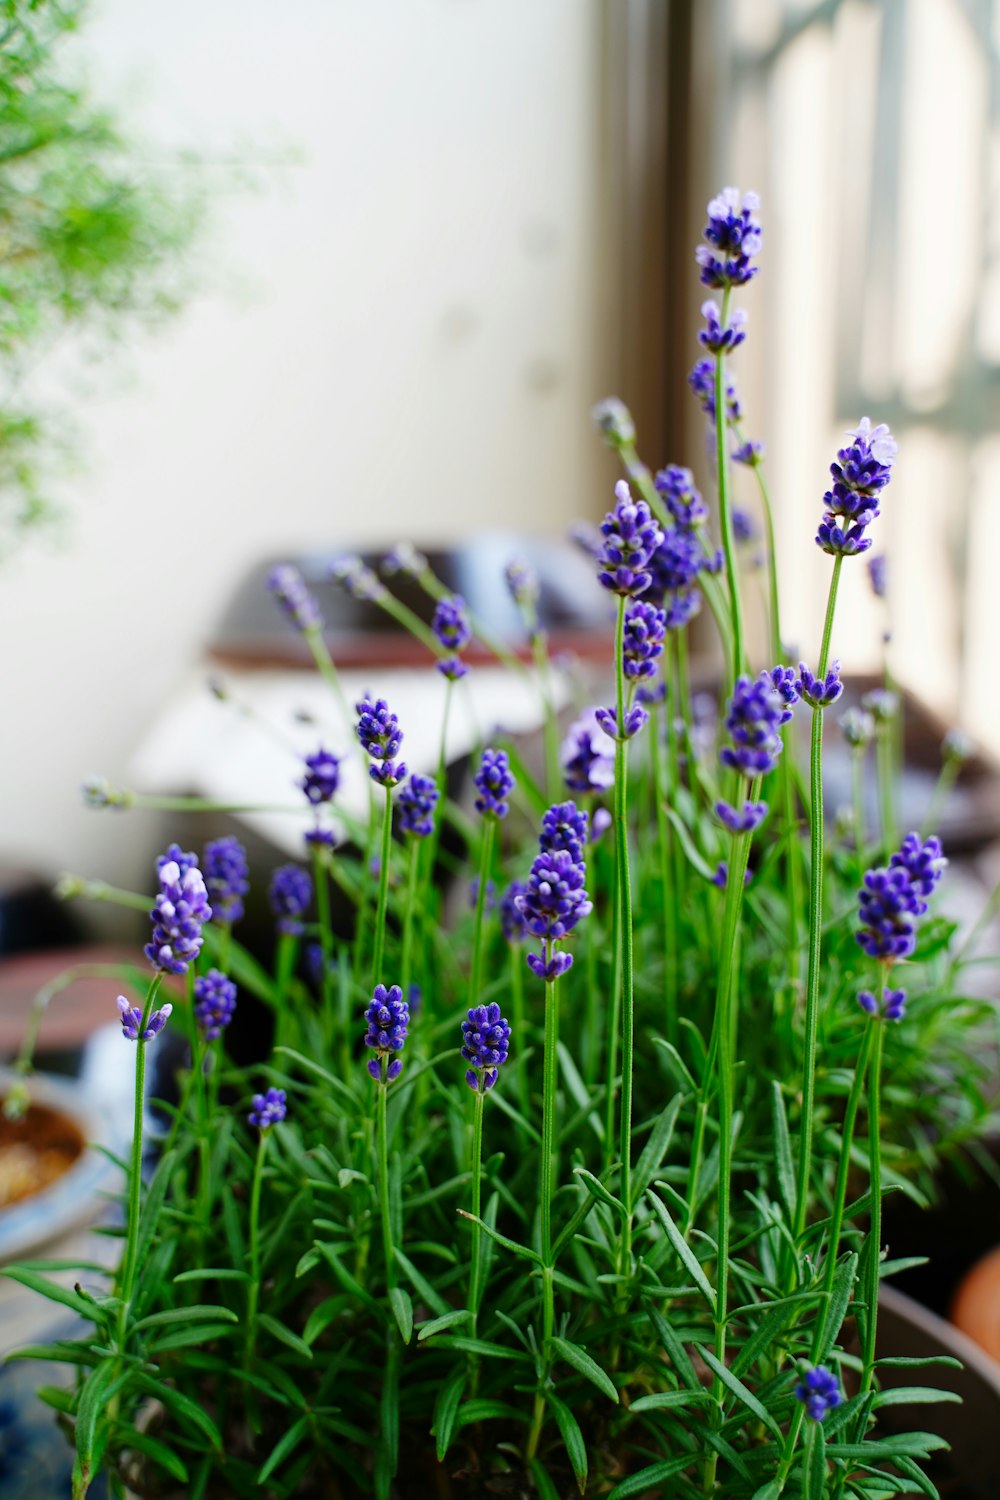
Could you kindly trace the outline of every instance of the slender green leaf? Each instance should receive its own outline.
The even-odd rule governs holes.
[[[221,1433],[212,1418],[201,1405],[173,1386],[157,1380],[139,1371],[134,1377],[137,1385],[154,1396],[168,1411],[202,1432],[217,1452],[221,1452],[223,1445]]]
[[[521,1258],[527,1259],[537,1264],[541,1264],[541,1257],[531,1248],[520,1244],[504,1236],[484,1220],[473,1215],[464,1210],[458,1209],[458,1214],[471,1222],[478,1224],[499,1244]]]
[[[859,1443],[830,1445],[827,1449],[828,1458],[871,1463],[883,1459],[893,1459],[898,1456],[925,1457],[933,1451],[949,1448],[949,1444],[940,1436],[930,1433],[905,1433]]]
[[[647,1193],[673,1247],[694,1282],[705,1298],[713,1315],[716,1310],[716,1300],[715,1293],[693,1251],[684,1239],[662,1201],[652,1190],[648,1188]]]
[[[643,1495],[647,1493],[651,1487],[681,1472],[691,1464],[692,1458],[690,1454],[684,1454],[651,1465],[632,1475],[616,1486],[607,1497],[607,1500],[629,1500],[629,1497]]]
[[[459,1323],[467,1322],[471,1317],[469,1309],[456,1309],[422,1325],[418,1332],[418,1343],[423,1340]]]
[[[35,1293],[69,1308],[92,1323],[102,1323],[105,1318],[105,1312],[97,1303],[75,1291],[61,1286],[42,1275],[14,1264],[0,1269],[0,1274],[23,1285]]]
[[[697,1095],[699,1086],[677,1049],[673,1044],[660,1037],[654,1037],[653,1042],[667,1055],[668,1061],[690,1094]]]
[[[803,1500],[825,1500],[827,1469],[825,1436],[822,1422],[808,1421],[803,1470]]]
[[[313,1360],[313,1351],[303,1338],[296,1334],[276,1318],[268,1314],[262,1313],[258,1315],[258,1322],[276,1339],[306,1359]]]
[[[941,1500],[940,1494],[936,1486],[915,1461],[910,1457],[897,1455],[894,1461],[894,1467],[898,1469],[900,1474],[913,1481],[914,1485],[931,1500]]]
[[[678,1114],[685,1096],[679,1092],[666,1106],[657,1119],[635,1166],[632,1182],[631,1207],[633,1212],[643,1192],[647,1189],[661,1167],[670,1145]]]
[[[893,1405],[930,1404],[935,1403],[961,1403],[962,1397],[954,1391],[946,1389],[913,1386],[889,1388],[880,1391],[875,1394],[873,1405],[876,1408]]]
[[[783,1206],[790,1219],[794,1218],[796,1207],[796,1177],[782,1087],[778,1080],[772,1080],[772,1094],[771,1107],[778,1187]]]
[[[412,1302],[408,1292],[402,1287],[394,1286],[389,1289],[389,1301],[401,1336],[404,1344],[408,1344],[412,1336],[413,1322],[413,1311]]]
[[[588,1463],[586,1445],[580,1428],[571,1410],[552,1390],[546,1393],[546,1404],[552,1412],[564,1443],[581,1495],[585,1495],[588,1473]]]
[[[933,1365],[941,1365],[958,1369],[963,1369],[962,1362],[954,1356],[940,1355],[919,1357],[899,1356],[879,1358],[875,1363],[877,1369],[884,1368],[918,1368]]]
[[[768,1482],[754,1493],[751,1500],[779,1500],[782,1493],[783,1486],[781,1481],[775,1479]]]
[[[581,1346],[559,1337],[553,1337],[550,1342],[553,1351],[557,1354],[617,1404],[619,1400],[618,1392],[609,1376]]]
[[[706,1349],[699,1347],[699,1352],[704,1361],[730,1391],[777,1439],[781,1440],[782,1436],[781,1429],[772,1415],[760,1401],[726,1365],[717,1359],[713,1353]]]
[[[450,1335],[438,1339],[434,1347],[453,1348],[485,1357],[525,1363],[527,1358],[523,1352],[509,1348],[500,1344],[472,1337]]]
[[[94,1472],[95,1443],[98,1423],[105,1411],[113,1389],[120,1389],[128,1374],[120,1375],[116,1381],[116,1364],[109,1360],[97,1368],[86,1380],[77,1406],[74,1437],[79,1463],[85,1474]]]
[[[170,1350],[201,1344],[208,1344],[220,1338],[232,1336],[234,1331],[233,1325],[229,1323],[207,1323],[188,1328],[182,1327],[157,1340],[156,1345],[157,1354]]]
[[[283,1434],[259,1472],[257,1479],[258,1485],[263,1485],[274,1471],[294,1450],[308,1431],[310,1423],[310,1417],[301,1417]]]
[[[562,1500],[551,1478],[538,1458],[532,1458],[529,1462],[531,1471],[540,1500]]]
[[[147,1316],[134,1325],[135,1332],[156,1327],[185,1322],[192,1323],[215,1321],[226,1321],[234,1323],[239,1321],[237,1314],[230,1309],[220,1305],[198,1304],[191,1306],[171,1309]]]
[[[573,1169],[573,1175],[581,1180],[594,1198],[612,1209],[622,1222],[627,1218],[627,1211],[624,1204],[610,1192],[600,1179],[586,1169],[578,1166]]]
[[[695,1372],[693,1364],[678,1335],[661,1312],[647,1300],[644,1304],[648,1315],[680,1379],[689,1390],[700,1393],[704,1390]]]
[[[639,1398],[630,1404],[630,1412],[639,1413],[647,1410],[668,1409],[686,1406],[701,1401],[709,1401],[713,1398],[707,1390],[699,1390],[681,1389],[670,1391],[655,1393]]]
[[[131,1449],[136,1449],[151,1459],[176,1481],[184,1485],[188,1485],[189,1479],[188,1470],[180,1457],[176,1454],[162,1441],[151,1434],[134,1427],[128,1427],[127,1446]]]
[[[835,1344],[851,1301],[858,1271],[858,1257],[855,1252],[845,1257],[837,1268],[823,1322],[823,1330],[816,1363],[821,1364],[825,1362]]]
[[[604,1126],[594,1105],[594,1101],[578,1070],[570,1052],[563,1042],[557,1042],[557,1051],[561,1074],[565,1080],[567,1088],[574,1101],[587,1120],[597,1139],[602,1142],[604,1138]]]
[[[464,1362],[456,1366],[440,1388],[435,1404],[431,1432],[436,1437],[436,1454],[439,1462],[443,1462],[451,1443],[457,1414],[467,1380],[467,1367]]]
[[[175,1284],[185,1283],[206,1280],[250,1282],[252,1278],[248,1272],[230,1268],[209,1268],[207,1269],[193,1269],[176,1274],[173,1278]]]
[[[394,1247],[394,1257],[418,1294],[434,1312],[442,1316],[447,1316],[450,1310],[448,1304],[410,1260],[398,1247]]]
[[[457,1426],[461,1427],[472,1423],[489,1420],[498,1420],[526,1422],[529,1415],[523,1410],[516,1408],[505,1402],[483,1398],[475,1398],[465,1402],[459,1409]]]

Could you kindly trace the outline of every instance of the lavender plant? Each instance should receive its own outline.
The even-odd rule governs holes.
[[[323,672],[373,782],[372,819],[359,874],[325,820],[340,797],[340,756],[321,746],[298,767],[303,834],[313,866],[283,865],[268,885],[278,936],[270,971],[236,937],[250,875],[234,839],[211,842],[201,861],[172,844],[158,864],[144,1002],[118,1001],[124,1038],[136,1046],[135,1123],[113,1276],[83,1266],[72,1292],[37,1265],[4,1272],[75,1311],[84,1332],[21,1354],[70,1366],[71,1384],[42,1388],[75,1445],[74,1498],[104,1474],[114,1495],[393,1497],[566,1496],[869,1500],[909,1484],[932,1497],[936,1434],[882,1429],[887,1353],[878,1340],[878,1281],[887,1273],[881,1201],[889,1188],[927,1195],[932,1162],[965,1149],[992,1117],[995,1086],[982,1059],[996,1008],[963,993],[969,953],[953,922],[932,913],[947,860],[932,829],[897,836],[887,796],[876,829],[865,825],[868,746],[898,713],[890,691],[840,719],[856,773],[850,846],[828,839],[823,808],[823,723],[843,691],[832,648],[841,566],[868,549],[898,450],[886,427],[862,418],[834,460],[816,542],[834,560],[816,662],[790,665],[783,645],[762,444],[748,438],[727,361],[747,337],[747,317],[731,300],[757,274],[761,234],[756,197],[727,188],[711,205],[697,264],[711,289],[692,386],[713,427],[716,494],[710,507],[682,465],[646,466],[624,404],[600,402],[594,420],[624,466],[612,509],[584,547],[617,608],[607,665],[611,694],[570,725],[560,753],[533,574],[513,558],[505,578],[528,629],[547,725],[544,771],[503,738],[476,751],[464,800],[451,800],[440,763],[406,773],[399,722],[382,698],[365,698],[349,716],[313,598],[294,569],[276,568],[269,587]],[[744,530],[731,491],[730,462],[748,465],[758,489],[769,579],[768,650],[751,665],[736,549]],[[454,689],[471,633],[489,639],[414,549],[399,545],[382,570],[417,578],[435,601],[434,626],[414,631]],[[168,1025],[188,1043],[179,1103],[150,1142],[143,1110],[145,1049]],[[704,601],[717,630],[724,680],[710,724],[690,690],[688,629]],[[236,1066],[228,1051],[245,993],[273,1012],[275,1045],[257,1065]],[[388,586],[355,559],[341,560],[338,581],[406,621]],[[138,810],[156,801],[94,781],[90,804]],[[73,879],[72,894],[144,907],[148,898]],[[350,932],[332,929],[332,884],[355,906]],[[462,869],[437,839],[445,818],[466,845]],[[449,879],[463,890],[475,875],[475,903],[442,901]],[[798,773],[796,732],[809,743],[807,780]],[[948,746],[946,778],[964,748]],[[923,1386],[913,1400],[949,1398]]]

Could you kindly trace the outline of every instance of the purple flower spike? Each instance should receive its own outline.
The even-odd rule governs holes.
[[[765,446],[762,442],[748,439],[734,447],[731,454],[732,461],[748,467],[756,467],[762,462],[765,452]]]
[[[247,1117],[249,1124],[262,1132],[285,1119],[287,1111],[285,1090],[270,1087],[262,1094],[255,1094],[252,1099],[252,1107]]]
[[[822,1365],[808,1369],[804,1372],[802,1381],[794,1388],[794,1395],[805,1407],[807,1415],[814,1421],[822,1422],[827,1412],[841,1403],[843,1399],[837,1378],[829,1369]]]
[[[503,750],[485,749],[483,753],[479,768],[474,777],[474,783],[480,795],[476,798],[475,807],[482,816],[500,819],[506,817],[509,811],[509,804],[507,800],[515,785],[515,780],[510,771],[508,756]]]
[[[404,736],[399,728],[397,716],[389,710],[387,702],[382,699],[373,701],[366,698],[355,704],[359,718],[355,731],[359,742],[374,763],[369,769],[370,777],[384,787],[392,788],[406,776],[406,764],[394,760]]]
[[[468,1010],[468,1018],[462,1022],[463,1045],[461,1051],[462,1058],[473,1065],[466,1073],[466,1080],[472,1088],[482,1093],[493,1087],[497,1078],[499,1069],[508,1058],[510,1026],[503,1017],[498,1003],[489,1003]]]
[[[586,869],[565,848],[550,852],[541,852],[533,863],[526,890],[516,899],[528,932],[542,941],[542,955],[529,954],[526,959],[531,970],[546,982],[551,982],[565,972],[573,962],[570,955],[555,951],[554,944],[565,938],[593,908],[584,885]]]
[[[724,328],[721,322],[721,316],[718,304],[711,299],[702,304],[701,312],[706,321],[706,328],[699,333],[699,342],[712,353],[730,352],[740,345],[746,337],[747,313],[741,309],[732,312],[730,324]]]
[[[643,500],[633,501],[627,484],[624,480],[615,485],[616,509],[607,514],[600,528],[603,539],[600,555],[597,560],[600,566],[599,579],[605,587],[620,595],[638,597],[649,587],[652,575],[647,571],[650,559],[662,540],[662,530]]]
[[[701,269],[701,280],[704,285],[720,289],[745,284],[755,276],[759,268],[750,264],[750,259],[760,253],[762,245],[762,228],[756,216],[759,210],[759,196],[754,192],[746,192],[741,196],[737,187],[725,187],[708,205],[708,222],[703,232],[705,243],[696,248],[696,259]]]
[[[461,652],[468,644],[471,639],[471,631],[465,602],[458,594],[439,600],[436,606],[431,627],[436,638],[443,649],[453,654]]]
[[[588,817],[586,812],[577,808],[573,801],[552,805],[543,815],[541,831],[539,837],[539,848],[544,855],[561,851],[566,851],[577,864],[583,864],[584,851],[588,842]]]
[[[433,813],[439,798],[438,788],[432,778],[412,772],[409,779],[400,791],[397,804],[399,826],[404,834],[424,838],[433,833]]]
[[[508,563],[505,570],[505,580],[512,599],[521,608],[532,609],[537,602],[540,592],[539,578],[533,568],[523,559],[515,558]]]
[[[266,586],[283,612],[299,632],[322,629],[323,621],[317,602],[307,586],[299,570],[291,564],[278,564],[267,575]]]
[[[307,871],[295,864],[287,864],[277,868],[273,874],[269,890],[269,901],[272,911],[277,919],[276,925],[279,932],[294,936],[301,934],[304,929],[301,917],[311,903],[313,892],[312,879]]]
[[[338,788],[340,780],[340,759],[322,747],[318,751],[304,758],[307,773],[298,784],[311,804],[317,805],[331,801]]]
[[[594,712],[600,726],[608,737],[616,741],[620,738],[626,741],[636,736],[648,722],[649,716],[648,712],[640,703],[625,710],[624,729],[619,737],[616,707],[598,707]]]
[[[854,442],[838,451],[837,459],[830,467],[833,483],[824,496],[825,513],[817,534],[817,544],[830,555],[860,555],[871,547],[871,539],[865,535],[866,528],[879,515],[879,494],[889,482],[898,447],[885,423],[873,427],[869,418],[863,417],[857,428],[847,434]]]
[[[212,918],[204,881],[193,854],[186,855],[173,844],[164,856],[157,860],[161,888],[150,914],[153,927],[151,940],[143,949],[153,968],[174,974],[185,974],[189,963],[196,959],[203,943],[202,926]]]
[[[702,359],[696,363],[689,375],[688,382],[702,409],[714,426],[715,420],[715,362],[711,359]],[[735,382],[726,371],[725,382],[725,395],[726,417],[728,424],[738,423],[742,418],[743,413]]]
[[[867,565],[868,574],[873,593],[879,598],[885,598],[887,590],[887,559],[884,553],[868,558]]]
[[[715,805],[716,814],[727,829],[734,834],[752,833],[762,822],[768,811],[768,805],[764,802],[744,802],[742,809],[738,809],[723,801],[718,801]]]
[[[691,470],[677,465],[669,465],[655,474],[654,485],[677,526],[686,531],[701,525],[708,519],[708,509],[695,485]]]
[[[149,1041],[162,1031],[173,1009],[172,1005],[168,1003],[155,1010],[148,1016],[146,1028],[140,1031],[142,1024],[142,1010],[129,1005],[128,1000],[123,996],[117,996],[117,1002],[124,1038],[133,1041]]]
[[[386,553],[381,563],[381,569],[386,576],[401,574],[417,579],[429,569],[428,558],[409,542],[401,541]]]
[[[600,401],[592,408],[591,418],[610,447],[617,450],[634,442],[636,434],[634,422],[630,412],[623,402],[614,396]]]
[[[695,533],[686,527],[678,526],[666,531],[659,546],[650,560],[651,581],[643,597],[649,601],[666,606],[666,626],[670,629],[680,629],[699,611],[701,600],[696,585],[699,573],[709,566]]]
[[[590,709],[571,726],[561,750],[561,761],[565,783],[569,790],[579,794],[606,790],[614,782],[614,758],[607,748],[604,732],[599,723],[594,709]]]
[[[244,898],[249,890],[248,863],[245,849],[234,836],[225,836],[206,844],[203,856],[203,873],[214,922],[232,925],[244,915]]]
[[[634,681],[650,678],[656,674],[656,660],[663,652],[666,629],[666,613],[650,602],[636,601],[628,606],[624,621],[623,664],[626,677]]]
[[[211,1041],[218,1038],[231,1021],[236,1008],[237,986],[220,970],[214,968],[194,981],[194,1014],[205,1041]]]
[[[375,573],[363,563],[362,559],[355,555],[347,555],[336,560],[329,566],[329,579],[338,584],[353,598],[360,601],[377,603],[386,598],[388,592]]]
[[[787,679],[782,675],[782,687],[776,686],[773,673],[763,672],[756,680],[743,676],[737,680],[725,723],[733,743],[720,751],[721,762],[749,778],[765,774],[775,768],[782,749],[781,728],[793,715],[787,699],[788,687]]]
[[[840,679],[840,661],[834,661],[823,679],[814,676],[806,665],[800,662],[798,675],[795,681],[795,687],[800,698],[814,709],[823,709],[832,705],[842,695],[843,685]]]
[[[926,910],[926,905],[915,891],[905,868],[873,868],[864,875],[862,888],[859,893],[859,910],[860,928],[856,935],[857,941],[870,958],[893,961],[907,957],[913,952],[916,941],[916,918]]]
[[[518,902],[528,888],[526,883],[514,880],[505,890],[500,901],[500,918],[503,937],[511,945],[518,944],[523,940],[526,930],[525,919]]]
[[[907,991],[883,988],[881,1007],[872,992],[866,991],[859,992],[857,999],[860,1008],[871,1016],[881,1015],[886,1021],[899,1022],[905,1017],[906,1009]]]
[[[905,837],[899,850],[890,857],[890,869],[900,868],[906,871],[914,890],[924,903],[919,915],[926,911],[926,899],[932,894],[948,863],[944,856],[940,839],[934,835],[923,842],[917,832],[910,832]]]
[[[375,1050],[377,1056],[368,1062],[368,1071],[376,1081],[393,1081],[403,1069],[401,1059],[389,1059],[390,1052],[403,1050],[407,1037],[410,1014],[400,986],[394,985],[388,988],[383,984],[377,984],[364,1014],[368,1028],[364,1040],[366,1046]]]

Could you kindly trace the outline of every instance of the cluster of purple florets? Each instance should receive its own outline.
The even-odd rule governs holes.
[[[244,898],[249,890],[249,869],[245,847],[233,836],[225,836],[205,844],[202,869],[213,918],[216,923],[232,924],[241,919],[244,913]]]
[[[695,484],[691,470],[678,465],[671,464],[660,470],[654,475],[654,485],[676,525],[688,532],[708,520],[708,509]]]
[[[764,775],[775,768],[782,749],[781,727],[792,717],[791,705],[794,701],[794,686],[790,685],[786,673],[788,669],[776,668],[772,673],[762,672],[755,680],[743,675],[737,679],[725,722],[732,743],[720,750],[720,758],[724,764],[749,778]]]
[[[164,1027],[172,1012],[172,1005],[168,1003],[150,1013],[143,1029],[143,1014],[141,1010],[130,1005],[125,996],[117,996],[117,1002],[123,1034],[127,1040],[146,1042],[155,1037]]]
[[[212,968],[194,981],[194,1014],[205,1041],[216,1040],[230,1023],[236,1008],[237,988],[234,982],[218,969]]]
[[[252,1096],[252,1106],[247,1118],[251,1125],[263,1133],[286,1118],[287,1111],[285,1090],[270,1087],[263,1093]]]
[[[701,597],[696,585],[699,574],[708,569],[709,561],[696,534],[686,526],[679,524],[665,531],[662,541],[650,560],[651,581],[643,598],[665,605],[665,626],[673,630],[682,628],[699,612]]]
[[[396,1058],[390,1059],[390,1053],[401,1051],[405,1044],[410,1020],[410,1012],[400,986],[396,985],[387,988],[384,984],[377,984],[364,1014],[368,1029],[364,1040],[367,1047],[374,1049],[376,1056],[370,1059],[367,1065],[369,1073],[376,1081],[389,1083],[397,1078],[402,1070],[402,1059]]]
[[[316,806],[331,801],[340,784],[340,758],[321,747],[314,754],[304,757],[306,772],[299,785],[312,805]]]
[[[873,426],[869,418],[863,417],[857,428],[847,433],[854,441],[838,451],[837,460],[830,466],[834,484],[824,496],[825,512],[816,537],[817,545],[833,556],[859,555],[872,546],[871,538],[865,534],[869,525],[879,515],[879,496],[890,479],[898,447],[886,424]]]
[[[387,590],[375,573],[357,555],[346,555],[335,560],[329,567],[329,579],[341,586],[352,598],[359,601],[378,603],[387,597]]]
[[[755,276],[759,268],[751,264],[751,259],[760,252],[762,245],[762,229],[759,221],[755,216],[759,210],[759,196],[754,192],[746,192],[741,196],[737,187],[725,187],[708,205],[708,222],[703,232],[704,244],[697,246],[696,259],[701,269],[701,280],[704,285],[721,289],[744,284]]]
[[[705,357],[696,362],[688,377],[688,382],[692,391],[710,422],[714,425],[716,412],[715,399],[715,361]],[[727,370],[724,383],[726,419],[729,424],[738,423],[744,414],[735,382]]]
[[[767,814],[768,808],[767,803],[745,801],[739,809],[721,800],[715,804],[716,814],[727,829],[733,834],[743,834],[755,831]]]
[[[656,672],[656,661],[663,651],[667,622],[666,612],[645,600],[636,600],[628,606],[624,620],[623,651],[623,665],[626,678],[635,682],[653,677]]]
[[[439,644],[449,654],[437,662],[437,669],[452,682],[467,674],[468,668],[459,655],[471,641],[471,628],[465,601],[458,595],[438,599],[432,622],[432,630]]]
[[[598,558],[600,582],[607,588],[618,595],[639,597],[649,588],[652,578],[649,568],[651,558],[663,540],[662,529],[645,502],[633,500],[626,481],[622,480],[615,485],[616,508],[607,514],[600,528],[603,540]]]
[[[476,809],[482,816],[498,819],[505,818],[510,810],[507,799],[515,787],[515,780],[511,772],[507,753],[501,750],[485,749],[482,755],[480,765],[474,777],[474,782],[479,794],[475,802]]]
[[[841,1403],[843,1399],[837,1376],[824,1366],[820,1365],[806,1370],[801,1381],[794,1389],[794,1395],[805,1407],[807,1415],[816,1422],[822,1422],[827,1412]]]
[[[722,324],[719,306],[714,300],[708,300],[702,306],[701,311],[707,325],[699,334],[699,342],[713,354],[731,352],[743,342],[746,336],[747,313],[741,309],[732,311],[728,325]]]
[[[322,628],[323,621],[317,602],[307,586],[300,571],[291,564],[278,564],[269,571],[266,581],[267,587],[284,613],[299,632]]]
[[[556,947],[593,908],[584,885],[586,875],[583,854],[587,836],[586,814],[580,814],[571,801],[551,807],[544,816],[540,842],[540,852],[532,866],[526,888],[516,899],[528,933],[541,940],[542,952],[527,954],[527,962],[532,972],[550,984],[572,966],[572,956]]]
[[[869,957],[889,963],[909,957],[916,947],[916,922],[928,910],[928,899],[933,892],[947,863],[937,836],[922,841],[918,833],[910,832],[891,858],[888,867],[871,869],[865,874],[859,896],[859,927],[857,941]]]
[[[157,859],[160,889],[150,915],[153,926],[151,939],[144,949],[147,958],[154,968],[173,974],[184,974],[189,964],[197,958],[203,942],[202,928],[212,917],[204,880],[198,867],[196,854],[183,852],[177,845],[171,845],[165,854]]]
[[[393,760],[400,748],[403,737],[396,715],[390,711],[384,699],[372,700],[365,698],[355,705],[359,716],[356,731],[357,738],[373,762],[369,769],[370,777],[383,787],[391,788],[406,777],[406,764]]]
[[[499,1005],[495,1002],[470,1008],[468,1018],[462,1022],[463,1045],[461,1049],[461,1057],[471,1064],[465,1075],[469,1087],[482,1093],[494,1086],[500,1066],[507,1060],[509,1049],[510,1027],[502,1015]]]
[[[520,943],[524,938],[526,930],[525,918],[520,906],[520,899],[528,889],[525,882],[514,880],[507,886],[500,899],[499,910],[502,934],[505,940],[510,944]]]
[[[397,801],[397,814],[399,827],[403,833],[415,837],[426,838],[433,833],[433,813],[439,798],[439,792],[434,779],[417,773],[412,773],[400,792]]]
[[[570,791],[580,794],[604,791],[614,783],[614,759],[607,746],[605,733],[595,710],[591,708],[572,725],[562,746],[561,759],[564,781]]]
[[[279,932],[291,936],[298,936],[304,929],[302,917],[311,903],[313,892],[312,880],[308,872],[300,866],[293,864],[285,864],[274,870],[268,893],[270,906],[276,918],[276,926]]]
[[[807,704],[815,709],[823,709],[830,706],[839,699],[844,688],[840,676],[840,662],[835,660],[822,678],[815,676],[804,663],[800,663],[799,672],[795,680],[795,688],[799,697]]]

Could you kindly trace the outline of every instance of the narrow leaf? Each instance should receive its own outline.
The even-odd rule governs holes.
[[[648,1140],[639,1157],[633,1174],[631,1207],[633,1212],[641,1196],[659,1171],[670,1145],[676,1121],[684,1096],[678,1092],[656,1119]]]
[[[928,1404],[946,1402],[961,1403],[962,1397],[956,1392],[946,1389],[913,1386],[889,1388],[880,1391],[875,1394],[873,1405],[876,1408],[893,1405]]]
[[[471,1316],[469,1309],[458,1309],[423,1324],[418,1331],[418,1342],[457,1324],[468,1321]]]
[[[546,1394],[546,1403],[552,1412],[560,1431],[581,1495],[585,1495],[588,1473],[588,1463],[586,1447],[582,1433],[574,1415],[569,1408],[552,1390]]]
[[[452,1437],[455,1427],[455,1421],[467,1379],[467,1368],[464,1362],[455,1368],[440,1388],[435,1405],[431,1430],[436,1439],[436,1454],[439,1462],[443,1462],[451,1443]]]
[[[679,1473],[691,1465],[692,1459],[691,1454],[683,1454],[674,1458],[653,1464],[630,1476],[615,1487],[607,1497],[607,1500],[626,1500],[630,1497],[646,1494],[652,1486]]]
[[[520,1244],[503,1235],[484,1220],[473,1215],[464,1210],[458,1209],[458,1215],[472,1222],[479,1224],[497,1243],[522,1258],[527,1259],[537,1264],[541,1264],[541,1257],[531,1248]]]
[[[703,1390],[697,1391],[685,1389],[655,1393],[639,1398],[630,1404],[630,1412],[637,1413],[649,1410],[677,1408],[685,1406],[695,1402],[711,1400],[710,1392]]]
[[[600,1179],[586,1169],[578,1166],[573,1169],[573,1175],[580,1179],[594,1198],[612,1209],[617,1216],[623,1221],[627,1218],[627,1211],[624,1204],[610,1192]]]
[[[274,1471],[295,1448],[307,1432],[309,1425],[309,1417],[302,1417],[281,1437],[258,1474],[257,1483],[262,1486]]]
[[[619,1400],[618,1391],[607,1374],[582,1347],[559,1337],[553,1337],[550,1341],[553,1351],[561,1357],[617,1404]]]
[[[313,1357],[312,1349],[301,1337],[288,1328],[276,1318],[268,1314],[258,1314],[258,1322],[276,1339],[305,1358],[311,1361]]]
[[[782,1087],[778,1080],[772,1080],[772,1095],[771,1106],[778,1189],[784,1207],[790,1219],[794,1218],[796,1207],[796,1179]]]
[[[714,1354],[704,1348],[699,1348],[699,1352],[704,1361],[742,1404],[780,1441],[782,1437],[781,1430],[774,1418],[767,1410],[760,1401],[727,1366],[716,1358]]]
[[[404,1288],[396,1286],[389,1289],[389,1300],[401,1336],[404,1344],[408,1344],[412,1336],[413,1320],[413,1313],[412,1302],[408,1292]]]
[[[647,1193],[670,1241],[677,1254],[693,1280],[705,1298],[714,1315],[716,1309],[716,1299],[715,1294],[696,1256],[679,1231],[661,1199],[649,1188]]]

